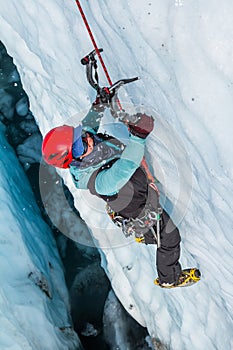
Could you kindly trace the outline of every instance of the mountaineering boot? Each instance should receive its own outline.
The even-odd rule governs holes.
[[[190,286],[196,283],[200,280],[201,276],[199,269],[195,268],[193,268],[183,269],[177,281],[173,283],[161,283],[159,282],[159,278],[156,278],[156,280],[154,280],[155,285],[159,286],[162,288],[166,288],[185,287]]]

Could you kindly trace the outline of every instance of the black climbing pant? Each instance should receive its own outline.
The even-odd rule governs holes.
[[[179,262],[180,254],[180,242],[181,240],[178,228],[174,224],[168,214],[164,210],[162,214],[160,238],[161,236],[161,246],[157,250],[157,260],[156,258],[157,265],[157,269],[160,283],[171,283],[177,281],[178,278],[181,272],[181,266]]]
[[[157,254],[156,261],[158,274],[160,283],[171,283],[177,281],[178,278],[181,272],[181,266],[179,262],[180,252],[180,242],[181,240],[178,228],[176,227],[171,219],[164,209],[161,216],[160,235],[160,242],[161,244],[159,248],[157,248]],[[145,240],[145,244],[155,244],[157,243],[154,236],[151,231],[144,234]],[[154,230],[156,233],[156,228],[154,225]]]

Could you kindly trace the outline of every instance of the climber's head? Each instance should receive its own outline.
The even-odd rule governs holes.
[[[64,126],[56,127],[49,131],[44,138],[42,146],[42,152],[44,160],[50,165],[61,168],[68,168],[73,159],[80,159],[92,152],[93,146],[93,141],[91,137],[88,133],[83,134],[82,127],[81,125],[75,128],[71,126],[63,125]]]

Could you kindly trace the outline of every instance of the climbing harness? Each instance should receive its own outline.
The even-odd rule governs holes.
[[[156,210],[154,207],[153,195],[151,195],[150,188],[154,191],[156,191],[158,196],[158,190],[154,183],[152,187],[149,183],[149,189],[148,196],[146,204],[141,213],[138,217],[134,218],[125,218],[112,210],[108,203],[106,206],[107,213],[114,224],[121,228],[126,238],[134,234],[136,242],[148,244],[156,242],[158,249],[161,245],[160,233],[161,229],[161,218],[162,210],[159,206]]]
[[[161,245],[160,238],[161,212],[158,213],[154,210],[145,207],[143,212],[143,216],[135,218],[126,218],[114,212],[107,203],[106,208],[107,213],[115,225],[121,228],[124,234],[126,238],[134,234],[136,242],[148,244],[149,243],[157,243],[158,249]],[[151,232],[153,236],[152,240],[148,243],[148,233]],[[151,234],[150,237],[151,240]]]

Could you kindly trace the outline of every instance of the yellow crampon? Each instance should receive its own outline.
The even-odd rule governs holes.
[[[140,236],[142,237],[135,237],[135,241],[138,243],[145,243],[145,239],[144,236]]]
[[[199,269],[195,268],[188,268],[190,269],[185,269],[182,271],[180,276],[177,282],[169,284],[170,283],[160,283],[158,278],[154,280],[155,285],[159,286],[163,288],[167,288],[184,287],[190,286],[196,283],[200,280],[201,276]]]

